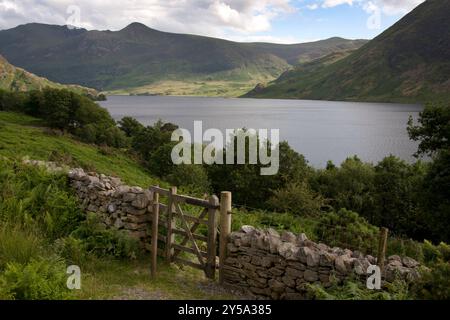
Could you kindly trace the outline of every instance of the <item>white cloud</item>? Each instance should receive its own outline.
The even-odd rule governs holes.
[[[388,15],[405,14],[413,9],[418,5],[425,1],[426,0],[379,0],[374,2],[376,4],[378,3],[381,7],[384,13]]]
[[[367,11],[367,8],[380,8],[384,14],[391,15],[401,15],[407,13],[426,0],[323,0],[322,4],[322,8],[330,8],[345,4],[352,6],[353,4],[357,4],[361,5],[363,9]]]
[[[353,0],[325,0],[322,5],[323,8],[329,8],[344,4],[352,5],[353,4]]]
[[[305,42],[309,41],[309,39],[298,39],[300,38],[290,36],[280,37],[268,35],[250,35],[244,36],[246,35],[242,36],[231,36],[232,40],[240,42],[266,42],[282,44],[293,44]]]
[[[11,28],[23,23],[36,22],[65,25],[70,15],[67,12],[68,7],[74,5],[79,7],[81,13],[79,26],[89,29],[112,30],[118,30],[135,21],[140,22],[157,29],[173,32],[192,33],[213,36],[236,35],[243,35],[270,30],[273,21],[281,16],[295,11],[289,0],[124,0],[120,1],[100,0],[0,0],[0,29]]]
[[[319,5],[316,3],[312,3],[314,4],[310,4],[306,6],[309,10],[315,10],[319,8]]]

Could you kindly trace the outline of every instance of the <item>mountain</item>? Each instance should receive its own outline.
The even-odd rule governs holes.
[[[64,85],[52,82],[45,78],[37,76],[23,69],[11,65],[4,57],[0,56],[0,89],[11,91],[19,91],[40,90],[46,87],[57,88],[63,88],[82,94],[90,96],[94,98],[98,96],[98,92],[94,89],[87,88],[77,85]]]
[[[228,81],[238,91],[242,90],[238,84],[249,85],[272,80],[300,61],[308,61],[335,51],[360,47],[365,41],[336,38],[310,43],[291,45],[281,45],[266,43],[241,43],[194,35],[168,33],[155,30],[139,23],[133,23],[119,31],[88,31],[84,29],[71,29],[64,26],[47,25],[34,23],[22,25],[12,29],[0,31],[0,51],[11,63],[60,83],[76,83],[102,90],[128,89],[156,85],[169,81],[187,83],[197,87],[206,86],[217,87]],[[224,90],[231,89],[225,86]]]
[[[450,1],[434,0],[427,0],[386,31],[359,49],[346,56],[334,57],[335,61],[331,63],[323,63],[331,60],[332,56],[319,60],[303,64],[291,71],[287,72],[266,87],[260,85],[244,96],[248,97],[271,98],[290,98],[336,100],[365,101],[420,102],[436,98],[450,99],[450,20],[448,16],[450,9]]]

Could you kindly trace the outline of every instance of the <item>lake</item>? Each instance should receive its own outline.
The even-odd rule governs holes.
[[[281,140],[287,140],[293,149],[304,155],[311,165],[318,167],[324,167],[329,159],[338,165],[349,156],[356,155],[366,162],[377,162],[391,153],[407,161],[414,161],[412,155],[417,149],[417,143],[410,141],[406,129],[409,116],[417,117],[423,106],[415,105],[379,103],[313,101],[307,100],[239,99],[191,97],[148,96],[109,96],[107,101],[101,102],[102,106],[109,110],[115,120],[119,120],[125,116],[130,116],[149,126],[159,119],[176,124],[193,132],[193,121],[203,120],[203,130],[210,128],[217,128],[221,130],[239,128],[270,129],[280,129]]]

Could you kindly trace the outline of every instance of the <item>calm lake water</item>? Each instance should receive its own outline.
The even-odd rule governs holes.
[[[176,124],[193,132],[193,121],[203,120],[203,131],[209,128],[228,129],[240,128],[269,129],[280,129],[281,139],[288,141],[292,148],[303,155],[314,167],[324,167],[329,159],[338,165],[349,156],[357,155],[364,161],[377,162],[391,153],[407,161],[413,161],[412,154],[417,150],[417,144],[409,140],[406,129],[409,116],[416,118],[422,109],[420,105],[315,101],[303,100],[273,100],[183,97],[140,96],[109,96],[107,101],[101,103],[117,121],[126,116],[132,116],[145,125],[152,124],[159,119]]]

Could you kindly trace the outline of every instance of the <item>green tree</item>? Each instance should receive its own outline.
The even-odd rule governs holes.
[[[450,103],[445,104],[427,104],[424,110],[420,114],[418,121],[419,125],[415,125],[411,116],[408,123],[408,132],[411,139],[415,141],[419,141],[418,155],[423,154],[433,155],[441,150],[450,149]]]
[[[339,168],[329,164],[325,170],[318,170],[311,180],[312,188],[330,200],[330,205],[336,210],[343,208],[357,212],[367,217],[373,211],[374,205],[374,184],[375,172],[374,168],[371,164],[363,163],[357,156],[346,159]]]
[[[74,101],[73,97],[73,93],[67,90],[56,90],[47,88],[43,90],[43,100],[40,101],[41,105],[39,107],[40,112],[44,118],[51,127],[55,127],[61,129],[67,129],[71,123],[73,119],[73,115],[75,111],[77,105]]]
[[[162,121],[158,121],[152,126],[148,126],[143,129],[138,131],[132,138],[132,145],[133,149],[141,155],[144,159],[148,161],[152,153],[165,144],[171,142],[171,132],[163,130],[164,123]],[[170,158],[170,151],[168,155]]]
[[[425,172],[425,166],[420,162],[413,165],[408,164],[402,160],[394,156],[390,156],[385,158],[375,166],[374,190],[374,200],[376,204],[376,208],[369,218],[370,222],[376,225],[387,227],[392,230],[414,237],[423,232],[423,228],[420,219],[419,201],[422,182]]]
[[[274,191],[283,188],[290,182],[301,182],[306,180],[311,170],[303,156],[294,151],[286,141],[279,144],[279,170],[277,174],[265,176],[261,174],[261,168],[266,167],[259,162],[256,164],[249,164],[249,142],[245,146],[246,164],[237,164],[237,138],[235,135],[234,142],[234,165],[212,165],[207,167],[208,172],[214,192],[219,192],[224,190],[228,190],[233,192],[234,201],[239,204],[260,208],[265,207],[268,200],[273,194]],[[224,151],[224,159],[226,159],[226,154],[231,151],[231,145],[227,145]],[[261,145],[258,137],[257,142],[257,146]],[[241,132],[245,133],[245,129]]]
[[[305,216],[317,216],[326,205],[325,199],[319,194],[312,191],[308,183],[304,181],[300,183],[290,183],[284,187],[273,192],[273,196],[269,199],[268,204],[270,208],[277,212],[290,212],[296,215]]]
[[[428,104],[419,117],[419,125],[413,125],[411,118],[408,129],[411,139],[419,142],[419,148],[417,154],[428,154],[432,156],[432,162],[429,170],[424,179],[424,184],[422,210],[427,213],[427,217],[424,221],[433,237],[434,241],[450,241],[450,135],[450,102],[446,104]]]
[[[146,128],[140,123],[140,122],[135,119],[131,117],[123,117],[118,123],[120,129],[129,137],[131,137],[135,136],[143,130]]]
[[[174,166],[172,172],[167,176],[167,180],[173,185],[186,187],[194,192],[201,193],[209,193],[211,190],[209,179],[206,171],[202,165],[187,165],[183,164]]]

